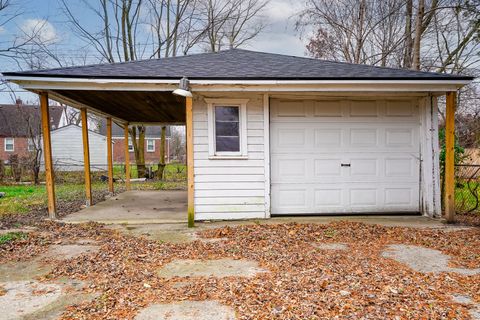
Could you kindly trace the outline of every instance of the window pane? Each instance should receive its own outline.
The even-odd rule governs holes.
[[[239,108],[237,107],[225,107],[221,106],[223,107],[216,107],[215,110],[215,115],[216,121],[237,121],[238,123],[239,117]]]
[[[8,151],[13,151],[14,149],[14,142],[13,138],[5,138],[5,150]]]
[[[216,136],[239,136],[239,123],[237,122],[216,122],[215,133],[216,131]]]
[[[217,136],[216,139],[216,151],[223,152],[236,152],[240,151],[239,137],[233,137]]]
[[[215,125],[216,147],[216,152],[240,152],[240,139],[239,134],[240,130],[239,125],[239,107],[227,107],[221,106],[219,107],[215,107]]]

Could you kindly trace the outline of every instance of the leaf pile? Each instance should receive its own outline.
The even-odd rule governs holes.
[[[450,295],[459,293],[471,296],[474,301],[480,302],[480,276],[463,276],[453,273],[427,274],[418,273],[393,260],[381,257],[381,253],[388,244],[400,243],[418,245],[439,250],[452,256],[451,266],[471,268],[480,267],[480,229],[453,231],[380,226],[349,222],[337,222],[326,225],[308,224],[276,224],[227,227],[202,231],[199,235],[205,238],[227,238],[217,242],[196,241],[185,244],[160,243],[142,238],[125,236],[94,224],[80,226],[45,224],[41,233],[34,233],[26,240],[12,244],[9,253],[17,260],[44,249],[33,249],[60,241],[66,242],[84,238],[95,239],[101,247],[100,252],[83,255],[58,264],[45,280],[63,277],[86,280],[91,284],[85,289],[99,292],[100,296],[91,302],[68,307],[63,315],[63,319],[133,319],[139,310],[151,304],[184,300],[199,300],[212,299],[235,308],[239,319],[329,319],[333,318],[396,319],[469,319],[468,307],[453,302]],[[225,258],[257,260],[261,266],[270,271],[251,278],[234,277],[218,278],[210,277],[165,279],[156,275],[160,267],[174,259],[212,259]],[[315,243],[347,243],[349,251],[323,250],[316,248]],[[0,246],[0,262],[7,257]]]

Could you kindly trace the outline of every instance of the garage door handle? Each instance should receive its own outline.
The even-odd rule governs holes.
[[[341,166],[344,167],[350,167],[351,165],[352,164],[348,164],[342,163]]]

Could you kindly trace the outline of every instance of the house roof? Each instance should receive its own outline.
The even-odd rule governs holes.
[[[160,138],[161,136],[161,126],[146,126],[146,132],[145,137],[148,138]],[[115,137],[124,137],[124,131],[123,127],[120,126],[113,122],[112,125],[112,136]],[[106,121],[107,120],[103,119],[100,121],[99,128],[99,133],[102,135],[106,136]],[[167,137],[170,136],[170,126],[167,126],[166,135]]]
[[[2,104],[0,107],[0,136],[9,137],[28,137],[32,134],[35,135],[40,134],[41,129],[40,114],[39,106],[35,105],[11,104]],[[52,129],[58,128],[64,109],[64,107],[58,106],[49,106],[51,130]]]
[[[206,53],[130,62],[73,67],[21,72],[12,72],[2,73],[6,76],[84,78],[135,79],[179,79],[184,76],[194,80],[240,80],[379,80],[472,80],[474,77],[425,72],[403,69],[398,69],[330,61],[301,57],[259,52],[237,49],[233,49],[214,53]]]
[[[70,130],[75,130],[80,132],[81,134],[82,130],[82,127],[76,124],[74,124],[72,123],[55,129],[51,131],[51,134],[52,136],[63,131]],[[88,128],[89,136],[92,135],[93,135],[106,139],[106,137],[100,133],[92,130]]]

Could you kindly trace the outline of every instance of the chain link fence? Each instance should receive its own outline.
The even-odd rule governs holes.
[[[472,164],[455,165],[456,184],[455,191],[455,207],[457,213],[480,213],[480,165]]]

